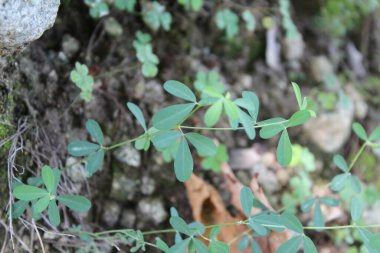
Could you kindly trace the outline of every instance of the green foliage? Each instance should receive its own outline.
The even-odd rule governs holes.
[[[323,5],[319,14],[316,21],[318,26],[325,31],[330,35],[335,38],[343,36],[347,33],[358,27],[362,18],[373,10],[378,6],[380,2],[377,0],[365,0],[361,1],[343,0],[325,0]]]
[[[255,18],[252,12],[248,10],[246,10],[242,13],[242,17],[245,22],[246,28],[248,31],[252,32],[254,31],[256,27],[256,23]]]
[[[288,0],[281,0],[279,1],[280,7],[279,5],[281,16],[282,14],[282,25],[286,32],[286,38],[290,40],[292,40],[299,39],[301,36],[292,20],[290,13],[290,1]]]
[[[210,169],[214,171],[215,172],[219,172],[221,169],[221,164],[224,162],[228,162],[229,158],[229,157],[227,153],[227,149],[225,145],[221,144],[219,144],[216,149],[216,151],[214,155],[206,157],[202,162],[202,165],[204,169]]]
[[[138,59],[142,64],[142,69],[141,67],[142,72],[145,77],[154,77],[157,75],[158,71],[157,64],[158,66],[159,60],[158,58],[153,52],[151,41],[151,36],[148,34],[138,31],[136,34],[137,39],[134,40],[133,45],[136,51],[136,55]]]
[[[109,14],[109,7],[106,1],[104,0],[84,0],[84,2],[90,9],[90,15],[94,18],[99,18]]]
[[[61,171],[55,168],[53,169],[50,167],[45,165],[41,170],[41,176],[44,186],[41,188],[30,185],[20,184],[13,189],[13,196],[20,200],[13,204],[11,216],[13,218],[18,218],[23,214],[31,201],[33,214],[34,217],[39,217],[44,210],[48,209],[48,216],[52,225],[57,226],[60,224],[60,216],[58,207],[56,201],[58,201],[64,205],[77,212],[87,212],[91,206],[91,202],[84,197],[76,195],[65,195],[57,194],[57,190],[61,176]]]
[[[177,0],[178,3],[184,6],[187,10],[198,11],[202,8],[203,4],[203,0]]]
[[[71,79],[75,84],[81,90],[80,97],[87,102],[91,100],[92,98],[92,93],[94,81],[93,76],[89,75],[89,71],[87,66],[76,61],[75,68],[70,74]]]
[[[114,0],[115,7],[120,10],[125,10],[129,12],[133,12],[135,8],[136,4],[136,0]]]
[[[222,9],[224,10],[219,10],[216,14],[216,23],[218,28],[222,30],[225,30],[227,38],[231,40],[232,39],[238,34],[239,30],[239,20],[238,16],[234,12],[229,9]]]
[[[86,141],[82,141],[76,140],[69,143],[68,148],[68,152],[70,155],[78,157],[87,156],[86,160],[87,160],[86,166],[85,168],[88,175],[91,175],[102,168],[103,163],[105,154],[105,149],[104,151],[103,143],[104,139],[102,131],[98,123],[94,120],[89,119],[86,123],[86,128],[91,137],[94,138],[97,143],[94,143]]]
[[[144,9],[143,16],[143,20],[152,30],[157,31],[161,26],[165,31],[169,31],[171,26],[172,18],[171,14],[169,12],[165,11],[165,6],[160,4],[160,3],[155,1],[147,4]]]

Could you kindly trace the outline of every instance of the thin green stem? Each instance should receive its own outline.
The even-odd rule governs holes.
[[[357,153],[356,154],[354,158],[350,164],[349,167],[348,171],[350,171],[353,167],[364,150],[365,148],[365,147],[370,143],[366,142],[364,143],[363,143],[361,147]]]

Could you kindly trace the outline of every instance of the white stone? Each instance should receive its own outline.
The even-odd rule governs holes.
[[[52,27],[55,21],[58,10],[60,4],[60,0],[0,0],[0,56],[8,54],[21,49],[30,42],[31,42],[37,39],[48,29]]]

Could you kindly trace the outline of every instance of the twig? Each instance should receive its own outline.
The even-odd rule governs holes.
[[[39,241],[41,246],[42,252],[43,253],[45,253],[45,251],[43,243],[39,232],[37,227],[35,223],[35,221],[36,220],[32,219],[32,224],[34,228],[34,230],[35,230]]]

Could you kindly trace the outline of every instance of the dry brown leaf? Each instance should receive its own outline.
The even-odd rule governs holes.
[[[194,221],[200,222],[206,226],[217,224],[235,222],[245,220],[246,218],[242,210],[240,202],[240,191],[243,186],[241,182],[236,178],[230,167],[226,162],[222,166],[222,173],[227,183],[228,189],[231,193],[231,204],[240,212],[236,217],[232,217],[226,208],[221,197],[215,188],[207,183],[202,179],[194,175],[185,183],[190,204],[192,208]],[[257,240],[263,252],[264,253],[275,253],[279,245],[290,238],[289,232],[272,232],[269,236],[261,238]],[[246,225],[235,225],[233,226],[222,226],[218,239],[225,242],[230,242],[232,239],[234,242],[231,246],[231,253],[240,253],[242,252],[237,250],[237,242],[236,237],[248,229]],[[257,182],[257,175],[251,179],[251,188],[256,197],[271,210],[272,208],[262,189]],[[252,216],[260,211],[257,209],[253,209]],[[248,248],[244,253],[251,252]]]

